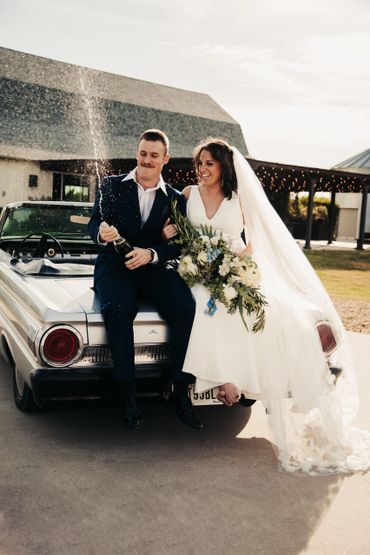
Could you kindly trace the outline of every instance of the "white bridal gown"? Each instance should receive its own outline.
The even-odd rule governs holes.
[[[313,474],[364,470],[370,467],[370,434],[346,425],[345,408],[341,407],[334,390],[340,389],[340,378],[334,388],[334,379],[322,350],[315,323],[323,318],[322,309],[306,295],[280,285],[279,295],[269,285],[268,276],[264,276],[260,287],[267,300],[265,329],[261,332],[246,331],[239,313],[228,314],[223,304],[216,301],[217,309],[213,317],[206,313],[207,303],[210,297],[209,291],[197,283],[192,289],[196,304],[196,313],[183,370],[196,376],[196,391],[200,392],[228,382],[234,383],[248,398],[261,399],[267,410],[270,425],[278,451],[280,465],[287,471],[301,470]],[[210,225],[228,240],[234,252],[241,251],[245,246],[240,236],[244,226],[238,196],[235,192],[230,200],[224,199],[213,218],[208,219],[198,186],[192,186],[187,204],[187,216],[192,225],[197,228],[204,224]],[[252,314],[246,321],[253,325]]]

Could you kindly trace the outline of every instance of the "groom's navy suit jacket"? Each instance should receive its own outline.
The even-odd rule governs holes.
[[[128,270],[123,262],[122,254],[117,253],[111,243],[101,247],[95,266],[94,278],[95,290],[100,301],[109,344],[114,362],[114,379],[130,383],[135,380],[135,373],[133,321],[138,311],[138,301],[140,297],[151,303],[168,323],[170,329],[171,363],[170,371],[173,380],[189,382],[194,379],[191,375],[181,372],[193,321],[195,306],[190,290],[177,272],[166,268],[165,262],[177,258],[181,251],[176,245],[172,245],[162,239],[161,232],[166,219],[172,215],[172,201],[177,200],[179,210],[185,214],[185,199],[179,192],[166,185],[166,195],[160,187],[156,190],[153,206],[146,222],[142,226],[137,185],[133,179],[123,181],[123,175],[104,179],[96,198],[91,219],[89,223],[89,232],[93,240],[97,243],[99,228],[102,221],[115,226],[122,237],[126,238],[132,246],[154,249],[158,255],[158,264],[148,264],[136,270]]]
[[[97,240],[100,225],[103,220],[116,227],[120,235],[126,239],[132,246],[153,249],[158,253],[158,264],[177,258],[181,252],[177,246],[169,244],[162,239],[161,232],[166,219],[172,215],[172,204],[175,199],[180,212],[186,213],[185,206],[186,202],[182,194],[166,183],[167,196],[161,189],[156,190],[153,206],[146,222],[142,227],[137,185],[134,180],[123,181],[124,175],[111,176],[104,179],[97,193],[91,219],[88,226],[89,233],[94,242],[99,244]],[[95,279],[108,267],[112,268],[111,264],[117,264],[118,260],[122,261],[121,255],[117,255],[111,242],[102,247],[97,260],[95,272]]]

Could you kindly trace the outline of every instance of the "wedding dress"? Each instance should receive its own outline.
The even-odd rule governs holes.
[[[370,469],[370,433],[351,427],[349,422],[357,412],[358,404],[356,384],[348,341],[341,322],[324,288],[306,259],[267,200],[257,177],[239,152],[233,148],[238,180],[238,194],[233,193],[231,200],[224,199],[214,216],[208,219],[198,186],[192,186],[187,204],[187,215],[190,222],[197,229],[203,224],[210,225],[227,239],[234,252],[240,252],[245,245],[239,236],[243,229],[254,250],[253,257],[257,263],[262,277],[261,289],[267,299],[265,329],[261,332],[246,331],[239,312],[228,314],[223,304],[216,301],[217,311],[211,317],[206,309],[210,294],[204,286],[196,284],[192,289],[196,304],[196,312],[183,370],[196,376],[196,391],[200,392],[228,382],[234,383],[248,398],[261,399],[266,409],[281,468],[289,472],[302,471],[310,474],[351,472]],[[336,382],[322,349],[315,323],[327,319],[334,330],[339,345],[329,363],[342,371]],[[248,324],[254,324],[252,315],[247,318]]]

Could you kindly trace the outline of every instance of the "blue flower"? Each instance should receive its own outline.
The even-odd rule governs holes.
[[[212,297],[211,296],[209,300],[207,303],[207,308],[204,312],[210,316],[213,316],[217,310],[217,305],[216,307],[215,299]]]
[[[209,263],[212,262],[217,259],[217,257],[221,254],[221,250],[220,249],[216,249],[208,248],[207,251],[207,259]]]

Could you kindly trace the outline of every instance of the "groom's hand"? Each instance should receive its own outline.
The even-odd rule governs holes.
[[[103,242],[112,242],[118,239],[120,236],[117,229],[113,226],[108,225],[107,223],[103,221],[100,225],[99,230],[99,237],[102,243]]]
[[[142,266],[149,264],[153,259],[153,253],[150,249],[136,248],[129,253],[124,257],[128,260],[124,263],[129,270],[134,270]]]

